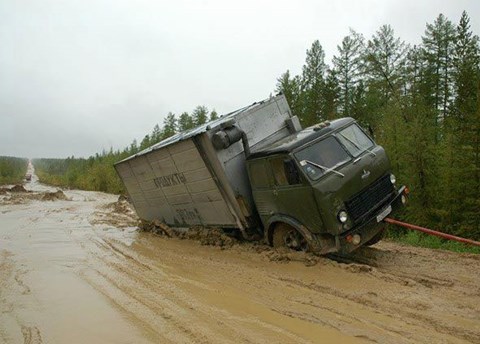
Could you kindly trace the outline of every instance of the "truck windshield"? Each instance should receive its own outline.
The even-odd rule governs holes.
[[[350,160],[351,158],[337,140],[332,136],[313,144],[296,153],[295,156],[306,173],[311,179],[316,180],[320,178],[321,176],[330,172],[335,168]]]
[[[336,136],[347,149],[353,157],[357,157],[366,151],[371,152],[369,149],[373,146],[373,141],[355,124],[353,124],[348,127],[340,131]]]

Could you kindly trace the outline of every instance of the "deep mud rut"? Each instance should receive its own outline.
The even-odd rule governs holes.
[[[387,242],[359,252],[359,263],[347,264],[307,255],[276,252],[262,245],[237,244],[220,247],[201,245],[199,241],[168,238],[136,230],[134,214],[116,202],[115,196],[100,193],[64,190],[66,200],[59,197],[48,200],[37,195],[57,190],[39,184],[35,177],[25,187],[36,192],[0,195],[0,343],[295,343],[316,342],[333,343],[366,342],[389,343],[480,343],[480,256],[409,247]]]

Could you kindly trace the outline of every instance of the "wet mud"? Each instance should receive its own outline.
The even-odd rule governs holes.
[[[308,254],[276,251],[265,245],[248,243],[226,235],[218,229],[207,232],[202,228],[179,233],[159,224],[139,231],[137,217],[128,202],[111,195],[73,190],[63,190],[64,196],[49,202],[38,197],[58,190],[39,184],[34,174],[31,183],[25,184],[28,196],[11,203],[12,192],[8,191],[0,199],[0,343],[310,343],[480,343],[480,256],[417,248],[384,242],[358,252],[348,263]]]

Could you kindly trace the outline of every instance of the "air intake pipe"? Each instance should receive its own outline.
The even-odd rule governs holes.
[[[225,149],[229,147],[240,140],[242,140],[244,151],[246,158],[248,158],[250,154],[250,149],[248,139],[246,133],[235,125],[230,126],[222,129],[216,132],[211,138],[213,146],[218,150]]]

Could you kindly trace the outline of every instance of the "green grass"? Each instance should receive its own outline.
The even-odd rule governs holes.
[[[409,231],[405,233],[401,234],[397,233],[391,233],[395,230],[390,229],[388,237],[394,241],[410,245],[412,246],[446,250],[463,253],[471,253],[480,254],[480,247],[475,246],[461,243],[459,242],[443,239],[435,236],[429,235],[415,231]]]

